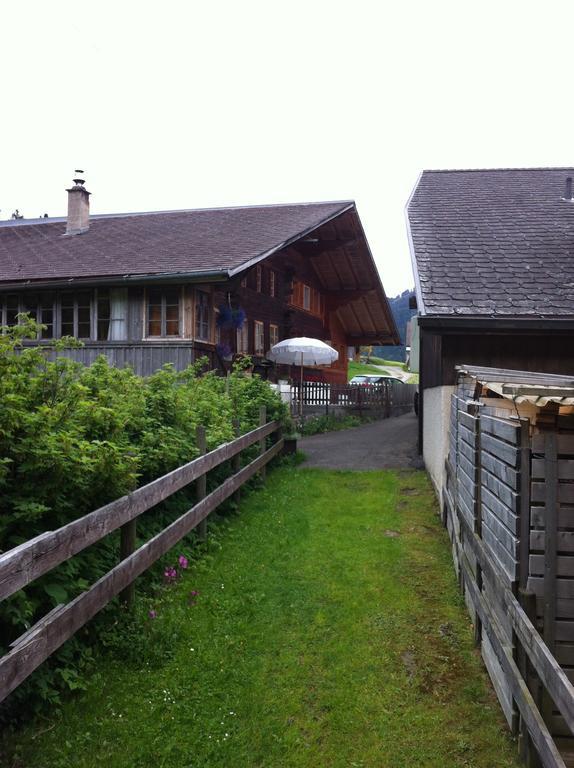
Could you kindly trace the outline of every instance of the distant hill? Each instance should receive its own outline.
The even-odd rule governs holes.
[[[412,316],[416,314],[416,310],[409,308],[409,298],[414,295],[414,290],[407,290],[397,296],[388,300],[399,332],[402,343],[402,346],[373,346],[373,355],[389,360],[405,361],[405,348],[404,344],[405,340],[407,323]]]

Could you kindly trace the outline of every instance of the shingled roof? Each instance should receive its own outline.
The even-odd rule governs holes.
[[[574,316],[574,202],[564,200],[566,178],[574,175],[574,168],[424,171],[407,206],[408,225],[417,287],[418,304],[422,314],[435,316],[526,317],[557,317]]]
[[[354,206],[353,202],[339,202],[209,209],[102,216],[91,216],[89,229],[85,234],[65,237],[66,219],[45,219],[0,223],[0,284],[27,281],[42,281],[120,276],[230,274],[255,260],[269,255]]]

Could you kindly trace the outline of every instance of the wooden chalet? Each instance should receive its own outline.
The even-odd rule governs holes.
[[[48,344],[66,334],[81,339],[83,347],[66,353],[87,364],[103,353],[115,366],[131,365],[140,375],[148,375],[168,362],[180,370],[206,354],[214,368],[227,369],[238,354],[252,355],[256,369],[276,378],[279,373],[266,358],[271,345],[287,337],[308,336],[323,339],[339,351],[339,361],[328,369],[305,370],[306,379],[346,382],[348,348],[366,344],[399,344],[399,336],[355,206],[352,201],[89,216],[89,195],[82,179],[77,179],[68,193],[68,217],[0,222],[0,326],[16,324],[18,313],[27,312],[44,326],[35,344]]]

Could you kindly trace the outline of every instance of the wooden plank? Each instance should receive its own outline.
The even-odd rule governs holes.
[[[557,594],[557,598],[570,599],[574,599],[574,580],[566,578],[558,578],[556,584]],[[530,576],[528,580],[528,591],[532,592],[539,597],[543,597],[543,578]]]
[[[574,455],[574,434],[561,434],[559,433],[556,435],[557,439],[557,448],[558,454],[565,455],[571,454]],[[532,450],[537,453],[544,453],[545,447],[545,433],[537,433],[532,436],[531,446],[532,444]]]
[[[474,483],[476,483],[477,476],[478,472],[478,468],[476,462],[472,462],[468,460],[465,456],[462,455],[458,457],[458,464],[459,470],[462,470],[470,480]]]
[[[518,563],[505,548],[501,545],[496,536],[483,521],[482,538],[484,542],[485,548],[494,564],[501,572],[505,574],[504,584],[507,585],[513,583],[517,580]]]
[[[473,435],[475,434],[477,427],[477,418],[460,410],[458,418],[461,425]]]
[[[459,434],[459,443],[461,440],[474,449],[476,445],[476,433],[468,429],[462,424],[459,423],[458,436]]]
[[[555,648],[556,631],[555,625],[556,619],[556,589],[558,538],[558,488],[557,455],[557,441],[555,432],[545,434],[545,500],[546,515],[544,534],[544,639],[551,652]]]
[[[554,462],[555,472],[553,476],[555,484],[557,484],[557,500],[562,504],[574,504],[574,484],[568,483],[558,483],[556,462]],[[532,490],[532,502],[537,503],[545,503],[547,478],[546,482],[534,482],[531,484]]]
[[[565,768],[564,763],[548,729],[545,724],[512,656],[511,648],[500,640],[501,632],[498,622],[477,588],[463,560],[461,564],[466,588],[471,593],[475,607],[481,618],[483,628],[487,635],[495,655],[505,675],[506,680],[511,690],[512,696],[518,707],[538,752],[543,758],[545,768]]]
[[[568,599],[556,598],[556,619],[574,619],[574,599]],[[543,617],[544,609],[544,604],[543,597],[541,596],[536,599],[537,613],[537,617]]]
[[[519,424],[516,419],[513,424],[510,420],[497,418],[481,414],[480,425],[481,432],[499,438],[516,446],[519,444]]]
[[[81,627],[85,624],[113,598],[186,535],[206,516],[218,506],[282,450],[283,444],[282,438],[268,450],[222,484],[214,491],[107,573],[90,588],[65,606],[49,620],[35,633],[28,633],[15,643],[11,651],[0,658],[0,702],[4,699],[46,659]]]
[[[499,518],[492,514],[487,507],[483,505],[482,511],[483,515],[483,523],[488,527],[499,543],[511,557],[513,561],[517,563],[519,551],[519,539],[511,533],[501,522]]]
[[[487,488],[483,486],[482,491],[482,499],[483,505],[487,507],[492,514],[501,520],[512,519],[517,518],[516,499],[514,510],[511,506],[510,509],[498,496],[494,494]],[[515,523],[514,522],[508,527],[514,527]]]
[[[54,531],[46,532],[5,553],[0,554],[0,599],[4,599],[45,573],[170,496],[202,475],[279,428],[278,422],[271,422],[264,427],[260,427],[229,443],[224,444],[213,451],[182,466],[125,496],[110,503]]]
[[[482,450],[498,458],[507,464],[512,468],[516,469],[519,465],[519,452],[515,446],[512,446],[490,435],[484,434],[482,442]]]
[[[464,456],[470,463],[475,464],[475,448],[468,444],[463,441],[459,440],[457,447],[459,454]]]
[[[481,475],[482,486],[486,488],[504,504],[514,515],[518,514],[519,495],[507,485],[498,478],[483,467]]]
[[[560,531],[556,531],[556,552],[574,552],[574,532]],[[545,546],[546,534],[545,530],[531,530],[530,535],[530,549],[545,552]]]
[[[557,575],[560,577],[574,577],[574,557],[566,555],[559,555],[556,557]],[[533,555],[531,554],[529,558],[530,564],[530,574],[534,576],[539,576],[544,575],[544,555]]]
[[[481,449],[481,467],[486,470],[508,486],[514,491],[518,490],[520,483],[520,474],[518,470],[510,467],[498,458]]]
[[[574,529],[574,508],[570,508],[562,506],[558,507],[558,527],[564,529]],[[546,515],[545,505],[531,506],[531,516],[532,526],[538,528],[544,528]]]
[[[203,500],[207,494],[207,474],[205,473],[196,480],[196,501],[199,502]],[[196,430],[196,442],[200,455],[206,455],[206,431],[204,426],[199,425]],[[205,542],[207,539],[207,517],[203,518],[198,525],[198,536],[201,541]]]
[[[574,666],[574,644],[557,643],[555,651],[555,656],[558,663],[562,665],[569,665]]]
[[[501,597],[518,638],[536,672],[571,729],[574,731],[574,688],[526,614],[524,610],[510,589],[504,586],[503,576],[487,555],[482,541],[472,531],[463,518],[459,517],[461,525],[465,530],[465,541],[469,542],[479,563],[488,577],[499,584]],[[558,644],[557,649],[564,647]]]
[[[574,480],[574,460],[568,459],[558,459],[558,476],[559,480]],[[532,478],[544,480],[544,460],[542,459],[532,458]]]
[[[457,477],[459,485],[459,490],[461,486],[465,491],[470,499],[474,502],[476,495],[477,486],[475,482],[464,471],[461,465],[459,463],[459,471]]]
[[[510,687],[498,659],[495,654],[487,634],[485,632],[482,639],[481,654],[491,681],[497,696],[500,706],[510,728],[511,726],[513,712],[512,697]]]

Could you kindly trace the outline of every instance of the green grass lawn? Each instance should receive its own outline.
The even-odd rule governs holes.
[[[174,585],[160,589],[153,604],[140,600],[131,650],[125,647],[119,658],[110,653],[97,660],[90,686],[54,714],[3,737],[0,765],[10,768],[162,768],[458,768],[493,768],[516,765],[515,752],[480,660],[472,645],[470,624],[454,580],[447,537],[438,520],[430,484],[424,472],[334,472],[284,467],[270,473],[266,487],[243,500],[240,514],[218,529],[207,551]],[[158,618],[146,617],[151,604]]]
[[[356,363],[352,361],[349,361],[348,366],[348,380],[357,375],[365,375],[367,374],[396,376],[396,371],[388,370],[383,370],[379,367],[373,365],[369,365],[361,363]]]

